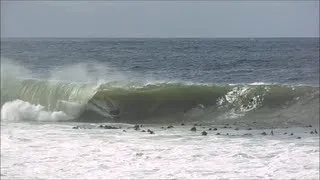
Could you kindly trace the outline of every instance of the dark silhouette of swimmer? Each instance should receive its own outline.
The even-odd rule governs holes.
[[[120,108],[117,108],[112,110],[108,113],[111,115],[115,118],[118,119],[120,116]]]

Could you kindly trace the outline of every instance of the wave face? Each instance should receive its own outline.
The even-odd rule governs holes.
[[[319,87],[266,84],[219,85],[208,85],[173,83],[163,83],[143,85],[129,84],[120,86],[115,83],[106,83],[97,85],[88,83],[69,83],[58,81],[7,78],[2,80],[1,89],[2,119],[10,119],[10,111],[7,107],[24,108],[27,106],[35,106],[40,105],[37,110],[61,114],[62,113],[66,115],[55,115],[55,120],[71,120],[96,122],[97,121],[113,121],[133,123],[156,123],[183,122],[224,123],[256,123],[261,125],[280,126],[286,126],[292,124],[304,124],[308,123],[315,124],[319,122]],[[41,120],[51,116],[41,116]],[[22,101],[12,102],[17,99]],[[9,102],[12,106],[7,106]],[[16,112],[26,112],[14,110]],[[31,118],[39,116],[31,116]],[[14,106],[12,104],[19,104]]]

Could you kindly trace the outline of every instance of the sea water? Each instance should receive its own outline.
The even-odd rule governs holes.
[[[180,179],[214,179],[218,178],[243,179],[319,179],[319,38],[279,38],[277,39],[2,39],[1,47],[1,179],[25,178],[100,179],[128,178],[139,179],[161,178]],[[116,129],[104,128],[104,124]],[[196,131],[191,131],[191,127],[196,127]]]

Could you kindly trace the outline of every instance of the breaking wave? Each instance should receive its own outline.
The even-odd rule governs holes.
[[[80,83],[30,79],[2,78],[1,95],[1,120],[55,120],[98,121],[112,121],[134,123],[154,123],[177,122],[192,122],[219,123],[234,122],[241,123],[257,122],[262,125],[267,124],[274,126],[285,126],[292,124],[302,124],[311,123],[316,124],[319,120],[319,87],[255,83],[251,84],[226,85],[208,84],[163,83],[147,84],[129,83],[125,85],[120,85],[115,82],[97,84],[91,83]]]
[[[61,68],[50,73],[50,78],[36,79],[29,70],[9,59],[1,58],[1,121],[76,121],[99,122],[150,123],[165,123],[198,122],[210,124],[236,123],[243,124],[253,123],[257,126],[265,127],[310,124],[319,125],[319,87],[299,85],[267,84],[263,83],[243,84],[201,84],[180,82],[170,83],[163,82],[145,83],[137,81],[127,81],[125,76],[118,71],[109,67],[98,64],[78,64]],[[103,81],[96,83],[99,76]]]

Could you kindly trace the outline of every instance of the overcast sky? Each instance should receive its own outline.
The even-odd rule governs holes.
[[[117,2],[107,1],[96,1],[92,2],[78,1],[60,1],[56,2],[42,1],[38,2],[26,1],[1,1],[1,36],[4,37],[319,37],[319,1],[254,1],[239,2],[233,1],[206,1],[200,2],[184,1],[160,1],[156,2],[126,1]]]

